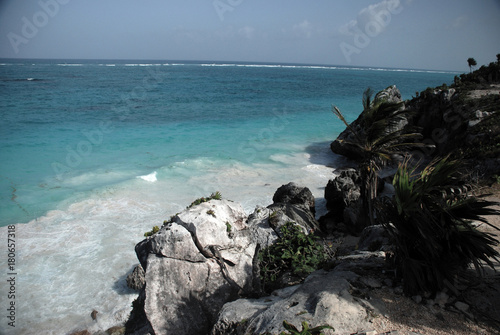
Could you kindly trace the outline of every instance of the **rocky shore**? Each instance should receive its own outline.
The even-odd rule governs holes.
[[[135,250],[140,263],[126,280],[129,286],[140,291],[127,324],[108,330],[102,334],[208,334],[213,335],[246,334],[287,334],[283,322],[287,321],[300,330],[305,321],[310,327],[327,325],[333,328],[321,330],[326,334],[500,334],[500,278],[496,272],[488,271],[479,279],[472,270],[464,272],[469,281],[458,286],[458,291],[443,290],[434,294],[407,296],[391,262],[393,243],[382,225],[366,226],[359,224],[362,213],[360,174],[355,168],[337,169],[324,189],[328,213],[316,218],[315,199],[306,186],[290,183],[279,188],[274,194],[273,203],[267,207],[258,207],[248,216],[240,204],[222,198],[217,194],[201,199],[163,223],[159,230],[136,245]],[[428,161],[437,156],[461,156],[471,172],[470,180],[477,183],[475,193],[492,192],[488,200],[500,202],[500,98],[499,91],[500,69],[497,63],[468,75],[456,77],[454,85],[425,90],[409,101],[402,101],[397,87],[391,86],[375,95],[375,101],[388,101],[400,104],[405,116],[395,126],[403,133],[418,131],[427,145],[408,149],[414,160]],[[301,237],[301,249],[292,251],[316,257],[307,236],[314,237],[322,251],[321,267],[307,272],[309,264],[301,264],[305,270],[297,271],[292,268],[274,274],[271,286],[269,278],[263,276],[263,252],[284,239],[291,222]],[[355,160],[360,157],[356,147],[351,145],[353,136],[351,129],[346,129],[331,145],[332,151]],[[394,166],[379,174],[377,189],[379,194],[391,197]],[[362,114],[350,127],[362,133],[365,126]],[[498,241],[499,232],[487,225],[480,225],[478,229],[494,234]],[[499,216],[492,216],[489,223],[500,229]],[[500,263],[494,261],[495,270],[500,269]],[[295,259],[292,253],[282,259]],[[401,157],[394,157],[394,162],[403,161]],[[89,334],[84,331],[72,334]]]

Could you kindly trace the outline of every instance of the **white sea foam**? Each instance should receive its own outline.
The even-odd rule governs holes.
[[[157,180],[157,173],[155,170],[153,173],[146,175],[136,177],[139,178],[149,182],[156,182]]]
[[[316,198],[321,199],[327,182],[333,169],[313,162],[318,160],[325,148],[311,155],[300,151],[294,154],[273,156],[269,163],[257,163],[250,165],[235,161],[220,161],[202,157],[179,162],[159,168],[149,174],[140,176],[106,187],[106,193],[101,189],[94,190],[87,197],[59,210],[52,211],[30,223],[16,225],[18,275],[19,281],[18,318],[19,322],[15,332],[8,332],[5,322],[0,324],[0,333],[13,334],[58,334],[87,329],[92,332],[102,331],[125,321],[130,313],[131,303],[137,294],[126,287],[125,276],[138,262],[134,250],[135,244],[142,240],[144,233],[170,216],[182,210],[196,198],[220,191],[225,198],[240,202],[248,213],[252,212],[256,205],[268,206],[272,201],[272,196],[278,187],[291,181],[309,187]],[[107,173],[86,173],[67,182],[75,185],[98,178],[105,178]],[[89,317],[93,309],[99,312],[96,323]],[[0,291],[6,292],[6,281],[0,281]],[[6,255],[1,255],[0,266],[5,267]],[[6,236],[6,228],[2,227],[0,233]],[[320,208],[323,202],[319,200],[317,204]]]

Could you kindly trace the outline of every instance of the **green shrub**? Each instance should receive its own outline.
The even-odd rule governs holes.
[[[221,200],[222,198],[221,194],[218,190],[217,192],[213,193],[208,197],[202,197],[197,199],[190,204],[187,208],[191,208],[192,207],[211,200]]]
[[[283,321],[283,325],[284,327],[289,333],[282,332],[280,335],[323,335],[322,330],[326,329],[330,329],[334,330],[334,328],[328,325],[318,326],[313,328],[309,328],[308,322],[304,321],[302,323],[302,330],[299,332],[297,328],[292,324],[287,322],[288,321]]]
[[[157,233],[160,229],[158,226],[154,226],[150,232],[143,233],[145,237],[149,237]]]
[[[408,167],[408,163],[401,164],[394,177],[395,197],[390,200],[386,200],[380,215],[395,244],[394,254],[397,271],[403,280],[404,292],[409,295],[419,294],[424,292],[435,293],[447,287],[452,289],[456,275],[472,263],[479,273],[485,264],[494,267],[491,259],[500,256],[493,247],[499,242],[490,234],[479,231],[472,224],[472,220],[487,223],[483,215],[499,215],[500,212],[487,207],[495,204],[468,195],[466,186],[458,169],[460,162],[451,160],[448,157],[431,163],[419,173]]]
[[[324,251],[322,245],[316,242],[316,237],[311,234],[307,235],[301,230],[302,229],[291,221],[281,227],[282,237],[274,244],[260,251],[259,256],[261,275],[264,289],[269,292],[278,287],[279,287],[279,281],[285,273],[289,273],[301,279],[305,278],[307,275],[319,268],[324,261]]]

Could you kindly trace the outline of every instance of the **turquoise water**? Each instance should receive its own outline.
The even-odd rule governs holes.
[[[84,329],[94,332],[107,329],[127,319],[135,293],[126,287],[125,276],[138,262],[133,249],[144,233],[183,209],[195,199],[218,190],[224,197],[241,203],[248,214],[258,205],[269,205],[276,187],[291,181],[309,187],[320,205],[325,185],[342,159],[329,151],[329,143],[345,128],[331,112],[331,104],[339,106],[349,120],[354,120],[361,110],[361,95],[368,86],[377,91],[395,83],[405,99],[426,88],[452,82],[454,73],[403,70],[266,64],[114,61],[4,61],[0,64],[0,235],[7,236],[7,225],[15,223],[16,247],[16,328],[12,329],[5,321],[0,322],[0,334],[65,334]],[[7,250],[0,249],[0,268],[7,269]],[[8,292],[7,281],[0,280],[0,292]],[[94,309],[100,313],[95,323],[89,316]]]
[[[0,216],[1,225],[29,222],[54,209],[63,209],[77,194],[80,199],[94,189],[122,182],[163,169],[158,179],[178,178],[169,167],[197,159],[206,159],[222,165],[238,162],[247,165],[269,162],[273,154],[293,152],[304,145],[333,139],[343,128],[330,111],[331,103],[338,105],[352,121],[359,113],[362,93],[368,86],[377,91],[395,83],[406,99],[418,90],[452,81],[451,73],[402,71],[382,69],[237,64],[93,61],[19,61],[0,65],[0,106],[2,122],[0,129]],[[189,173],[204,173],[201,165],[200,170]]]

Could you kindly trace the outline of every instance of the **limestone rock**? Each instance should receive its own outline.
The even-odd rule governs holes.
[[[246,214],[241,205],[225,200],[212,200],[187,209],[174,217],[172,222],[162,227],[158,233],[136,245],[136,253],[146,273],[144,312],[151,326],[156,334],[207,334],[214,322],[221,307],[227,302],[252,293],[255,283],[254,258],[257,245],[254,239],[258,238],[262,241],[273,241],[272,231],[267,225],[267,230],[262,228],[266,223],[265,219],[254,213],[253,218],[248,224]]]
[[[259,299],[242,299],[226,304],[219,315],[217,322],[212,330],[211,335],[219,335],[234,334],[235,329],[240,329],[243,333],[260,334],[268,332],[275,334],[285,330],[282,326],[283,320],[287,320],[299,328],[302,321],[306,321],[312,326],[329,325],[335,328],[335,332],[325,329],[324,334],[351,334],[369,328],[372,315],[367,311],[374,306],[367,307],[369,302],[351,295],[353,288],[349,282],[357,280],[357,275],[351,272],[335,271],[331,272],[317,271],[308,277],[303,284],[276,291],[272,296]]]
[[[141,265],[137,265],[132,272],[128,275],[126,279],[127,285],[130,289],[138,290],[142,289],[145,284],[145,273]]]

